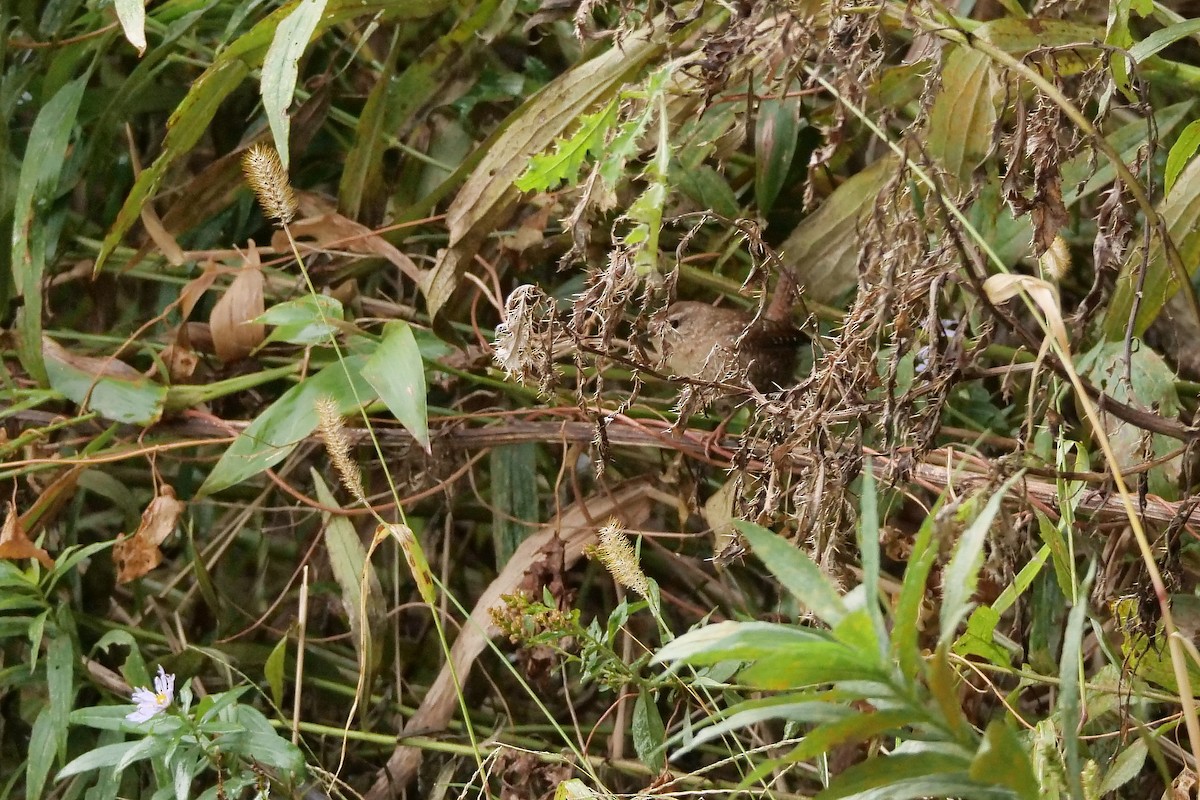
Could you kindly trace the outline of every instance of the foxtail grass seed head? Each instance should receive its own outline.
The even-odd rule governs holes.
[[[350,454],[351,445],[342,422],[340,410],[335,400],[327,395],[316,399],[315,406],[318,418],[318,427],[327,450],[343,484],[349,493],[366,506],[367,502],[361,475]]]
[[[617,582],[648,600],[650,592],[649,581],[639,565],[634,548],[617,520],[612,519],[599,531],[599,544],[597,550],[599,559]]]
[[[242,160],[243,170],[247,183],[256,196],[266,216],[277,221],[281,226],[290,223],[294,218],[298,209],[298,202],[287,174],[276,150],[272,147],[262,144],[254,144],[245,153]]]

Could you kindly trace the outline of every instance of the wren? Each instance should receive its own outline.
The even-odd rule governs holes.
[[[746,372],[749,383],[761,392],[774,391],[790,386],[797,361],[797,349],[806,336],[789,321],[765,318],[755,320],[753,315],[745,310],[715,307],[702,302],[680,301],[672,304],[668,310],[669,327],[664,336],[665,365],[668,371],[679,376],[703,382],[719,382],[725,377],[724,368],[732,356],[736,356],[736,365]]]

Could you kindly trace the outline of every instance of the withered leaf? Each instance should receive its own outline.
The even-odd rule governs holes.
[[[7,512],[3,526],[0,530],[0,558],[11,560],[17,560],[35,558],[46,568],[50,569],[54,567],[54,561],[45,550],[37,546],[30,541],[18,514],[15,503],[10,501],[7,505]]]
[[[336,212],[328,212],[316,216],[294,221],[289,226],[293,236],[297,238],[314,238],[319,247],[381,257],[392,263],[406,276],[419,284],[426,276],[410,258],[371,229]],[[285,234],[279,230],[272,239],[272,247],[280,252],[285,252],[290,248]]]
[[[120,533],[113,549],[113,557],[118,569],[117,579],[121,583],[127,583],[144,575],[161,563],[163,556],[159,546],[173,531],[185,507],[184,503],[178,500],[172,487],[165,484],[144,511],[137,531],[130,538]]]
[[[265,309],[263,296],[264,278],[260,265],[256,246],[251,242],[245,265],[226,291],[214,306],[209,319],[212,337],[217,356],[224,362],[228,363],[247,357],[265,338],[265,325],[253,321],[263,314]]]

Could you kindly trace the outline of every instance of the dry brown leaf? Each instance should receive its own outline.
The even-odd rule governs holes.
[[[220,360],[227,363],[239,360],[249,355],[265,338],[265,325],[252,322],[265,312],[263,294],[264,278],[259,261],[257,249],[251,241],[244,266],[214,307],[209,318],[211,332],[216,354]]]
[[[36,558],[46,568],[51,570],[54,566],[54,561],[45,550],[37,546],[29,539],[18,514],[15,503],[9,501],[7,505],[7,512],[3,526],[0,530],[0,559],[17,560]]]
[[[1070,342],[1061,313],[1057,295],[1052,284],[1045,280],[1028,275],[1012,274],[991,275],[984,283],[984,289],[992,303],[999,304],[1003,303],[1024,291],[1040,309],[1045,317],[1050,331],[1057,341],[1063,353],[1070,352]]]
[[[181,266],[186,259],[182,249],[176,240],[166,229],[151,204],[147,203],[141,209],[141,219],[146,232],[168,262],[173,266]]]
[[[409,257],[369,228],[336,212],[329,212],[320,215],[294,221],[289,226],[292,234],[296,239],[312,237],[319,248],[346,251],[377,256],[384,258],[400,269],[402,273],[415,282],[420,283],[424,278],[424,274]],[[272,238],[272,247],[279,252],[286,252],[289,248],[286,233],[279,231]]]
[[[182,341],[186,336],[187,326],[180,326],[176,342],[165,347],[161,353],[161,359],[167,368],[169,377],[172,383],[179,383],[187,381],[194,374],[199,362],[199,358],[186,341]]]
[[[121,583],[127,583],[144,575],[161,563],[163,556],[159,546],[173,531],[185,507],[184,503],[178,500],[172,487],[164,485],[157,496],[149,504],[143,514],[137,531],[130,538],[120,533],[113,549],[113,557],[118,569],[117,580]]]

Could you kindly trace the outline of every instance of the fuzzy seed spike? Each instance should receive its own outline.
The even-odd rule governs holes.
[[[277,221],[281,226],[290,223],[294,218],[298,209],[298,202],[288,176],[276,150],[272,147],[259,143],[251,146],[245,153],[242,160],[243,170],[247,183],[256,196],[266,216]]]

